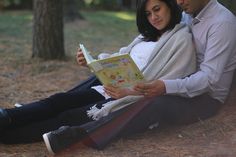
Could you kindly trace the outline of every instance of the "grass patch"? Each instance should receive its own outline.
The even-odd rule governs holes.
[[[12,12],[7,11],[5,12],[0,12],[0,21],[1,25],[0,26],[1,36],[11,37],[18,38],[23,38],[23,39],[30,36],[31,35],[32,25],[31,26],[33,16],[32,16],[31,12],[27,11],[10,11]]]
[[[130,12],[110,12],[106,11],[88,12],[83,11],[82,14],[86,21],[78,21],[77,25],[76,23],[69,24],[71,23],[65,25],[65,29],[66,47],[70,54],[75,52],[76,48],[77,48],[79,43],[84,43],[87,48],[91,51],[95,52],[95,53],[107,51],[116,51],[122,46],[129,44],[133,38],[137,35],[137,32],[134,13]]]
[[[85,20],[79,20],[69,23],[65,23],[64,28],[64,33],[65,49],[68,56],[74,56],[79,43],[84,43],[89,50],[95,53],[107,51],[118,51],[120,47],[125,46],[130,43],[133,38],[137,35],[137,32],[135,20],[135,14],[132,12],[122,12],[98,11],[94,12],[90,11],[81,11],[81,14],[84,16]],[[32,23],[33,16],[31,11],[5,11],[0,13],[0,32],[1,30],[0,39],[0,57],[5,57],[6,61],[7,60],[12,57],[15,57],[21,59],[31,59],[32,49],[32,33],[33,21]]]

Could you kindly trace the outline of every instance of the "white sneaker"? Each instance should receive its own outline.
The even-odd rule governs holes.
[[[51,132],[43,134],[43,139],[47,149],[48,150],[50,154],[55,155],[55,154],[52,149],[49,141],[48,136],[50,133]]]
[[[13,106],[18,107],[22,107],[23,105],[19,103],[15,103],[15,105]]]
[[[61,126],[61,127],[54,131],[53,131],[43,134],[43,139],[48,150],[50,154],[54,154],[53,155],[64,149],[77,142],[84,138],[86,134],[86,132],[82,129],[78,127],[79,128],[74,128],[67,126]]]

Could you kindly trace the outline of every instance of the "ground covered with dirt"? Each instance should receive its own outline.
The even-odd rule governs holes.
[[[186,126],[168,126],[161,129],[157,129],[114,142],[108,146],[105,150],[100,151],[89,148],[79,143],[74,145],[58,154],[55,156],[72,157],[79,156],[88,157],[92,156],[105,157],[115,156],[134,157],[196,157],[236,157],[236,108],[235,99],[236,91],[232,91],[230,97],[225,105],[218,115],[210,119]],[[10,108],[17,102],[25,103],[48,96],[59,91],[65,91],[69,89],[85,78],[89,75],[89,69],[78,67],[72,58],[67,61],[52,61],[44,62],[37,60],[28,61],[18,64],[16,60],[13,65],[11,59],[1,60],[0,58],[0,95],[1,107]],[[47,151],[43,141],[39,143],[16,145],[6,145],[0,144],[0,156],[9,157],[37,157],[50,156]]]
[[[14,107],[15,102],[25,103],[44,98],[57,92],[65,91],[71,88],[82,80],[86,79],[90,73],[86,68],[79,67],[75,61],[74,54],[79,40],[83,41],[89,49],[94,51],[107,50],[116,50],[122,45],[126,45],[134,36],[135,33],[134,16],[126,13],[96,12],[87,12],[83,14],[86,18],[86,21],[77,21],[65,25],[65,43],[68,59],[64,61],[44,61],[36,59],[31,59],[32,44],[31,42],[32,16],[31,12],[5,12],[0,14],[1,25],[0,26],[1,33],[0,34],[0,107],[7,108]],[[85,146],[79,143],[57,154],[58,157],[155,157],[236,157],[236,87],[231,93],[228,100],[222,109],[216,116],[204,121],[199,120],[197,123],[185,126],[169,126],[159,129],[159,128],[111,143],[106,149],[99,151]],[[30,144],[8,145],[0,144],[0,157],[50,157],[43,142]],[[107,27],[108,23],[110,27]]]

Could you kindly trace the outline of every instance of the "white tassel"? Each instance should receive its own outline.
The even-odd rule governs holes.
[[[87,112],[88,117],[90,117],[94,120],[98,120],[103,117],[108,115],[110,113],[116,111],[125,107],[137,101],[143,97],[144,96],[129,96],[116,100],[110,101],[102,105],[104,106],[100,109],[97,108],[96,105],[92,106]]]
[[[88,117],[89,117],[95,120],[94,117],[94,116],[100,109],[99,110],[96,106],[96,103],[94,106],[90,107],[90,108],[87,112]]]

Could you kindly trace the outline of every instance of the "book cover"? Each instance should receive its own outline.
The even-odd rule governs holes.
[[[88,65],[88,66],[91,70],[104,85],[106,85],[110,84],[114,86],[123,87],[129,87],[145,79],[144,78],[144,77],[141,71],[140,71],[135,63],[129,54],[123,54],[103,59],[97,60],[92,58],[92,57],[82,44],[80,47],[81,48]]]

